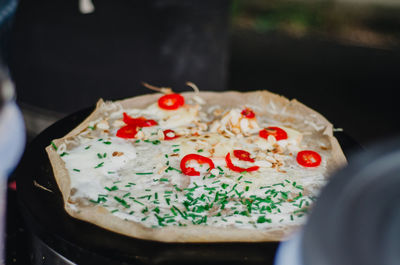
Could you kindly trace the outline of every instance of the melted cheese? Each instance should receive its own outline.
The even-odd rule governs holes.
[[[288,133],[288,140],[263,139],[258,136],[259,127],[256,120],[251,119],[247,123],[237,110],[230,110],[221,118],[215,117],[208,131],[199,128],[200,135],[192,137],[191,132],[200,121],[199,106],[188,105],[175,111],[160,110],[155,103],[146,108],[121,110],[115,111],[105,119],[95,121],[96,131],[87,130],[76,140],[80,143],[75,147],[61,150],[67,152],[62,157],[71,179],[71,186],[75,191],[71,199],[86,199],[88,204],[100,205],[116,216],[128,221],[139,222],[149,227],[160,227],[170,225],[210,225],[222,227],[231,226],[248,229],[278,229],[283,226],[304,223],[304,216],[318,190],[325,182],[326,158],[323,154],[322,164],[316,168],[303,168],[296,163],[294,151],[302,149],[302,134],[296,130],[280,126]],[[120,127],[123,111],[135,117],[142,116],[158,121],[157,126],[143,128],[135,139],[126,140],[114,136]],[[217,168],[210,170],[207,164],[200,165],[194,161],[189,161],[186,166],[194,168],[200,172],[200,176],[186,176],[181,173],[180,162],[186,154],[198,154],[211,158]],[[257,171],[240,173],[229,170],[224,157],[230,151],[233,164],[244,168],[256,165],[260,167]],[[254,163],[240,160],[231,154],[234,149],[247,150],[256,161]],[[181,136],[173,140],[162,140],[162,130],[173,127]],[[281,152],[273,152],[277,144],[282,148]],[[239,128],[239,132],[235,133],[233,128]],[[109,131],[104,138],[105,128]]]

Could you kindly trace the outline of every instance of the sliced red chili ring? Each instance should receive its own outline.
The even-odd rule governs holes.
[[[176,134],[173,130],[169,129],[163,131],[164,136],[164,140],[172,140],[177,138],[180,137],[180,136]],[[174,134],[173,135],[173,136],[170,135]]]
[[[254,162],[254,158],[253,160],[250,156],[250,153],[246,151],[242,150],[234,150],[233,152],[234,156],[240,160],[245,161]]]
[[[299,164],[305,167],[316,167],[320,165],[321,161],[321,157],[317,152],[310,150],[304,150],[299,152],[298,153],[296,159]]]
[[[196,154],[189,154],[185,156],[182,159],[180,163],[180,167],[183,174],[191,176],[199,176],[200,174],[200,172],[196,171],[194,168],[186,166],[186,163],[192,160],[193,160],[200,164],[208,164],[210,168],[208,169],[210,170],[215,168],[213,161],[210,158]]]
[[[233,171],[238,172],[245,172],[243,171],[250,172],[255,171],[259,169],[259,166],[255,166],[247,168],[243,168],[235,166],[232,162],[230,157],[230,153],[228,152],[225,158],[227,166],[227,167]]]
[[[162,109],[169,110],[174,110],[184,105],[184,97],[179,94],[171,93],[173,94],[167,94],[159,98],[158,102],[158,106]]]
[[[268,139],[269,134],[270,135],[274,136],[277,141],[287,139],[288,137],[286,131],[278,127],[268,127],[261,130],[260,129],[259,136],[263,138]]]
[[[148,120],[143,117],[134,118],[130,116],[126,113],[124,111],[123,116],[123,120],[127,125],[131,125],[141,127],[150,127],[158,124],[157,123],[157,122],[153,120]]]
[[[249,119],[251,119],[255,117],[255,113],[249,108],[246,108],[242,110],[241,114],[245,117]]]
[[[133,125],[127,125],[122,127],[117,131],[116,136],[121,138],[130,139],[135,137],[137,133],[137,127]]]

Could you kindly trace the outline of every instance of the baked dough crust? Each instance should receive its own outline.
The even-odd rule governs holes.
[[[124,220],[115,216],[100,206],[80,206],[78,211],[74,210],[68,202],[71,194],[70,177],[63,161],[50,144],[46,149],[50,160],[55,178],[63,197],[65,209],[70,216],[86,221],[111,231],[136,238],[166,242],[245,242],[278,241],[283,240],[295,230],[296,226],[285,227],[280,229],[258,230],[229,227],[222,228],[220,227],[193,225],[185,226],[168,226],[160,228],[150,228],[138,223]],[[326,165],[329,174],[346,164],[346,159],[337,140],[333,135],[333,126],[325,117],[296,100],[289,100],[282,96],[266,91],[244,92],[226,91],[228,92],[201,92],[197,94],[190,92],[181,93],[187,100],[199,94],[209,105],[219,105],[226,108],[242,106],[246,104],[257,107],[258,115],[266,115],[282,123],[286,123],[299,130],[319,130],[321,135],[328,137],[331,147],[331,158]],[[100,99],[97,104],[96,109],[80,124],[65,136],[53,141],[57,146],[66,139],[74,137],[87,128],[90,122],[102,117],[104,100]],[[161,94],[154,94],[144,95],[117,101],[124,108],[144,108],[157,101]]]

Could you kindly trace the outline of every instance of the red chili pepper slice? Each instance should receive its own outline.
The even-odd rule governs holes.
[[[271,135],[275,137],[277,141],[287,139],[288,137],[286,131],[278,127],[269,127],[261,130],[260,129],[259,136],[263,138],[268,139],[268,136]]]
[[[168,110],[174,110],[184,105],[184,97],[179,94],[171,93],[173,94],[167,94],[159,98],[158,102],[158,106],[163,109]]]
[[[241,114],[245,117],[249,119],[251,119],[255,117],[255,113],[249,108],[246,108],[242,110]]]
[[[123,121],[128,125],[136,126],[141,127],[150,127],[158,124],[157,123],[157,122],[153,120],[148,120],[143,117],[134,118],[130,116],[124,112],[123,115]]]
[[[176,134],[173,130],[169,129],[163,131],[164,136],[164,140],[171,140],[175,139],[179,137],[180,136]],[[174,134],[174,136],[170,136],[167,134]]]
[[[116,136],[122,138],[129,139],[134,138],[137,133],[137,127],[133,125],[127,125],[123,127],[122,127],[117,131]]]
[[[210,170],[215,168],[213,161],[210,158],[196,154],[189,154],[185,156],[182,159],[180,163],[180,167],[182,171],[183,174],[191,176],[199,176],[200,174],[200,172],[196,171],[194,168],[190,167],[186,167],[186,163],[192,160],[195,160],[197,163],[202,164],[208,164],[210,168]]]
[[[140,127],[148,127],[152,126],[157,125],[157,122],[153,120],[148,120],[143,117],[134,118],[130,116],[126,113],[124,111],[123,116],[123,120],[125,124],[128,124],[123,127],[122,127],[117,131],[116,136],[121,138],[130,139],[135,137],[138,131],[137,128]]]
[[[317,152],[310,150],[306,150],[298,152],[296,159],[299,164],[305,167],[316,167],[320,165],[321,161],[321,157]]]
[[[246,171],[248,172],[255,171],[259,169],[259,166],[255,166],[247,168],[243,168],[235,166],[232,162],[230,157],[230,153],[228,152],[225,158],[227,165],[227,167],[233,171],[238,172],[242,172]]]
[[[254,162],[254,159],[250,158],[250,153],[246,151],[242,150],[234,150],[233,152],[234,156],[238,158],[240,160],[252,162]]]

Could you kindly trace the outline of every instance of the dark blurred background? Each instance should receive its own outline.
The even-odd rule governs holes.
[[[167,0],[137,1],[120,0],[116,1],[98,0],[65,1],[57,0],[25,1],[21,0],[15,17],[8,59],[12,76],[16,84],[19,102],[25,115],[29,134],[31,138],[51,123],[66,115],[93,104],[100,97],[107,99],[116,99],[149,92],[139,84],[142,80],[160,86],[171,86],[178,91],[185,90],[184,83],[189,80],[194,82],[203,90],[246,90],[266,89],[290,98],[295,98],[325,115],[337,127],[343,128],[347,133],[362,144],[392,135],[400,132],[396,93],[400,83],[400,2],[388,0],[376,1],[369,0],[333,1],[271,1],[253,0],[189,1]],[[82,6],[87,2],[93,6]]]

